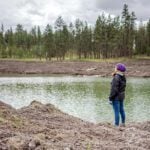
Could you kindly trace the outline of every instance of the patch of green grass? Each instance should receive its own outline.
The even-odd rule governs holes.
[[[79,60],[73,60],[75,61],[88,62],[113,62],[111,63],[116,62],[120,62],[133,61],[136,59],[134,58],[120,57],[118,58],[114,58],[100,59],[79,59],[81,60],[77,59]]]
[[[120,62],[131,61],[138,60],[136,61],[141,60],[150,60],[150,56],[140,55],[136,55],[131,58],[127,57],[110,58],[105,59],[101,58],[102,59],[97,59],[91,58],[93,59],[85,58],[87,59],[83,58],[79,59],[78,57],[74,55],[71,59],[69,56],[66,56],[64,61],[69,61],[67,62],[72,61],[87,62]],[[44,58],[41,59],[41,60],[38,58],[0,58],[0,60],[7,60],[5,61],[9,60],[8,61],[12,60],[16,61],[29,62],[44,62],[48,61]],[[56,58],[52,58],[52,61],[57,61],[57,59]],[[61,61],[63,61],[62,59]]]
[[[36,62],[40,61],[41,62],[45,62],[46,60],[45,59],[41,59],[41,60],[37,58],[0,58],[0,60],[12,61],[10,60],[16,61],[29,62]]]
[[[150,60],[150,56],[141,55],[138,55],[134,56],[134,59],[139,60],[144,60],[142,59],[146,60]]]

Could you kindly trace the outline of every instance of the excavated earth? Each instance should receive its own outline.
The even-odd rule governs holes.
[[[75,62],[77,61],[72,62],[68,61],[58,62],[54,61],[46,62],[27,62],[11,60],[0,60],[0,74],[46,74],[60,74],[79,75],[92,75],[107,76],[111,76],[111,74],[114,69],[116,62]],[[127,67],[127,76],[140,77],[150,77],[150,59],[140,60],[134,61],[136,60],[127,61],[123,62]]]
[[[127,127],[114,127],[113,125],[106,123],[95,124],[87,122],[75,117],[69,115],[62,112],[50,104],[43,105],[41,102],[34,101],[28,106],[17,110],[6,104],[0,101],[0,150],[150,150],[150,121],[141,123],[130,123],[125,126]]]

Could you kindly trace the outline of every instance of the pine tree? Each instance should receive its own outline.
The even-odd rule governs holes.
[[[100,58],[101,52],[101,43],[102,39],[101,41],[102,38],[101,33],[102,33],[101,29],[102,31],[101,26],[101,18],[99,15],[98,18],[97,18],[94,30],[94,50],[95,48],[94,53],[94,58]]]
[[[36,49],[37,54],[40,58],[41,61],[42,56],[42,37],[40,27],[38,25],[37,30],[37,39],[36,46],[37,44]]]
[[[146,29],[142,22],[141,21],[140,26],[136,34],[135,42],[136,46],[136,54],[145,54],[146,46]]]
[[[54,36],[52,28],[49,24],[46,26],[46,28],[44,32],[44,38],[43,38],[44,40],[43,45],[44,43],[44,48],[46,59],[47,57],[50,61],[52,57],[56,56],[55,49]]]
[[[73,57],[75,48],[75,31],[73,23],[71,22],[69,25],[69,30],[68,28],[69,32],[69,48],[68,49],[70,58],[72,61]]]
[[[4,31],[4,26],[2,23],[1,27],[0,36],[0,54],[2,58],[6,58],[7,56],[6,45]]]
[[[89,56],[93,54],[91,54],[92,50],[92,32],[90,28],[89,29],[88,25],[86,21],[83,27],[83,29],[81,33],[81,47],[83,55],[85,59],[89,57]]]
[[[122,34],[123,30],[122,32],[122,26],[119,24],[121,24],[120,21],[120,17],[118,16],[119,17],[115,17],[112,23],[112,37],[113,37],[111,41],[113,42],[111,42],[110,57],[119,57],[123,54],[121,54],[123,47],[122,42],[123,44]]]
[[[11,58],[13,54],[14,42],[13,35],[14,37],[13,33],[12,28],[11,28],[7,30],[5,34],[5,40],[7,47],[8,52],[8,56]]]
[[[65,56],[64,51],[64,46],[63,35],[63,31],[65,24],[65,23],[62,17],[60,16],[56,19],[55,26],[55,31],[56,29],[55,34],[55,42],[56,50],[57,60],[59,59],[61,59],[59,60],[64,59],[64,54]]]
[[[77,54],[80,60],[82,56],[82,48],[81,45],[82,47],[82,43],[81,39],[82,39],[81,35],[83,28],[83,23],[80,19],[76,19],[75,24],[75,42],[76,46]]]
[[[62,33],[63,43],[63,47],[62,51],[63,61],[65,59],[65,55],[67,52],[69,48],[69,33],[68,29],[66,25],[64,25],[63,28]]]
[[[129,46],[130,48],[129,43],[129,36],[130,32],[129,34],[130,30],[130,19],[131,17],[128,10],[128,5],[126,4],[124,4],[122,15],[122,31],[123,29],[122,34],[122,39],[123,37],[122,43],[123,41],[122,46],[122,56],[126,56],[127,55],[128,57],[129,53]]]
[[[34,28],[33,26],[30,32],[31,38],[31,43],[33,48],[36,46],[37,42],[37,29],[35,25]]]
[[[146,52],[149,57],[150,55],[150,18],[147,24],[146,30],[146,34],[147,38],[146,37],[147,41],[146,39],[147,42],[147,45]]]
[[[129,57],[132,57],[134,50],[135,34],[135,23],[136,17],[134,12],[132,12],[130,16],[131,16],[130,25],[130,31],[129,35],[130,33],[129,38]]]

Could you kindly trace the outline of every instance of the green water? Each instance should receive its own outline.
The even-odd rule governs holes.
[[[103,122],[113,122],[113,113],[111,105],[108,104],[108,98],[110,87],[111,78],[94,77],[86,77],[88,76],[83,77],[77,76],[78,77],[70,76],[63,76],[47,77],[49,76],[41,77],[28,76],[26,77],[0,77],[0,100],[11,105],[16,108],[21,108],[21,107],[29,105],[32,100],[36,100],[45,103],[50,103],[55,105],[56,107],[69,114],[91,122],[96,122],[94,123]],[[127,81],[127,86],[125,103],[125,107],[127,119],[128,122],[136,121],[138,122],[150,120],[150,78],[129,78]]]

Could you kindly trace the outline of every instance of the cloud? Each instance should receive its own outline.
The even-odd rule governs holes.
[[[35,9],[34,10],[30,9],[26,12],[31,15],[35,15],[43,17],[45,15],[39,11]]]
[[[120,9],[122,6],[122,1],[120,0],[113,0],[113,2],[110,2],[110,0],[97,0],[96,3],[98,8],[105,10],[112,10],[112,11],[116,9]]]
[[[150,6],[150,1],[148,0],[112,0],[114,1],[106,0],[96,0],[96,5],[98,9],[103,10],[108,13],[116,15],[121,15],[123,9],[123,5],[126,4],[127,4],[129,8],[129,12],[130,12],[134,11],[136,15],[139,20],[142,18],[144,19],[142,20],[147,20],[149,19],[150,9],[149,10]]]
[[[10,27],[13,27],[11,28],[15,29],[16,25],[20,23],[21,24],[23,24],[27,28],[31,26],[31,20],[26,19],[23,14],[24,13],[19,11],[21,11],[21,7],[19,7],[19,3],[18,0],[12,0],[14,1],[8,0],[4,0],[6,1],[0,1],[0,21],[1,25],[3,23],[6,29]]]
[[[121,15],[122,10],[125,3],[129,5],[129,11],[135,11],[135,13],[138,19],[148,20],[149,19],[150,9],[149,10],[150,5],[150,1],[148,0],[112,0],[114,1],[108,0],[1,0],[0,3],[0,23],[3,23],[6,28],[11,26],[15,28],[15,26],[19,23],[23,25],[24,27],[29,29],[33,26],[35,25],[39,25],[44,28],[48,23],[52,25],[54,25],[54,23],[58,16],[62,16],[66,23],[73,22],[78,18],[84,21],[86,21],[90,24],[95,24],[95,22],[99,14],[103,12],[114,15]]]

